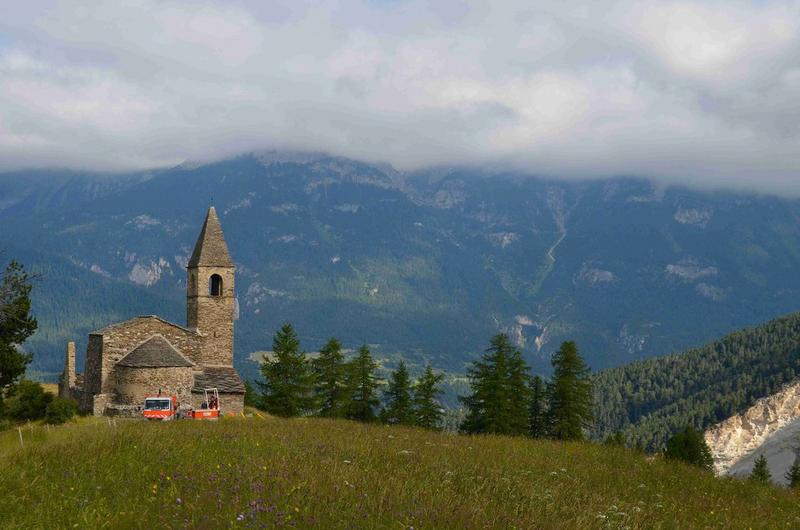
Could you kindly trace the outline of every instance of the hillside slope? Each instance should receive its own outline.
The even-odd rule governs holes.
[[[710,427],[705,433],[705,439],[714,458],[717,473],[743,474],[750,471],[757,456],[764,454],[776,480],[781,483],[786,482],[784,474],[794,461],[799,444],[800,424],[800,380],[785,386],[779,392],[757,400],[755,404],[746,410]]]
[[[500,171],[452,169],[403,174],[386,167],[317,154],[256,153],[213,163],[126,175],[92,175],[58,172],[0,174],[0,248],[46,274],[46,284],[34,290],[34,308],[42,323],[41,333],[30,343],[36,352],[33,369],[58,373],[66,336],[77,339],[82,350],[89,321],[106,323],[147,312],[183,321],[184,266],[207,207],[212,201],[220,214],[231,253],[238,265],[237,287],[240,317],[236,328],[236,355],[240,370],[251,376],[255,367],[245,361],[251,352],[270,348],[272,333],[287,320],[295,324],[305,348],[313,352],[334,334],[349,348],[368,342],[381,359],[403,358],[418,366],[429,360],[439,369],[463,374],[465,363],[481,353],[490,335],[507,330],[537,372],[548,372],[550,355],[562,340],[575,339],[594,370],[687,348],[734,330],[798,309],[800,285],[800,201],[761,196],[655,188],[646,181],[629,179],[575,182],[529,178]]]
[[[776,393],[785,385],[795,381],[800,375],[800,313],[794,313],[752,328],[737,331],[707,345],[678,354],[655,358],[600,372],[594,379],[598,406],[596,436],[601,439],[621,429],[632,443],[653,449],[661,448],[671,434],[689,424],[701,430],[746,410],[760,399]]]
[[[466,437],[342,421],[261,419],[255,418],[206,423],[183,421],[162,424],[89,422],[52,429],[22,430],[27,447],[20,449],[16,431],[0,433],[0,458],[5,464],[0,479],[0,510],[3,528],[107,527],[124,528],[218,528],[286,526],[328,528],[780,528],[800,522],[800,504],[791,492],[739,481],[718,479],[697,470],[619,449],[590,444],[537,442],[525,439],[487,436]]]

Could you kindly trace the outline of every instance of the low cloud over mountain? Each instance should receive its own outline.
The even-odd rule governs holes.
[[[799,193],[797,154],[800,140],[797,99],[800,88],[800,6],[791,1],[744,1],[494,2],[420,1],[264,2],[248,1],[218,2],[141,0],[122,4],[57,1],[7,6],[0,22],[0,157],[3,169],[44,166],[115,170],[171,165],[187,160],[211,160],[254,148],[308,149],[392,164],[402,170],[442,164],[505,164],[538,174],[560,177],[593,177],[628,174],[703,186],[745,187],[775,192]]]

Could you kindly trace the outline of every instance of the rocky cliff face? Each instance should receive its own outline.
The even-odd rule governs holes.
[[[778,393],[758,400],[753,406],[743,413],[732,417],[708,429],[705,434],[705,439],[711,450],[715,465],[715,469],[718,474],[728,474],[736,464],[761,447],[769,440],[800,417],[800,381],[785,387]]]

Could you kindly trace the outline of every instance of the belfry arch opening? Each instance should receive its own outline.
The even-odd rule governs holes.
[[[217,274],[212,274],[209,280],[209,294],[212,296],[222,296],[223,288],[223,280],[221,276]]]

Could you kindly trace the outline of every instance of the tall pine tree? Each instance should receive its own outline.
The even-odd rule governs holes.
[[[547,423],[547,394],[546,387],[543,380],[540,376],[534,376],[531,381],[530,389],[531,389],[529,416],[529,435],[534,438],[542,438],[548,436]]]
[[[325,417],[343,417],[346,413],[348,401],[348,395],[346,383],[346,366],[339,341],[332,337],[321,349],[318,357],[312,361],[312,365],[315,377],[315,392],[319,408],[319,415]]]
[[[262,390],[262,402],[266,411],[278,416],[289,417],[307,414],[314,410],[313,379],[309,364],[304,353],[300,349],[299,341],[293,327],[287,323],[275,335],[273,341],[273,358],[265,357],[261,365],[261,373],[264,381],[258,383]]]
[[[348,375],[347,386],[349,394],[349,402],[346,417],[355,420],[367,422],[375,420],[375,409],[379,403],[376,395],[378,383],[376,373],[377,365],[373,360],[369,349],[365,344],[359,350],[355,358],[349,363],[347,369]]]
[[[412,404],[411,383],[408,371],[403,360],[398,363],[397,369],[391,373],[387,389],[384,392],[384,398],[386,402],[386,406],[381,415],[381,420],[386,423],[392,424],[407,425],[413,424],[414,418]]]
[[[581,357],[574,342],[568,341],[563,343],[557,352],[553,355],[552,362],[554,370],[553,377],[548,389],[549,398],[548,425],[551,436],[556,439],[565,440],[581,440],[584,436],[584,429],[591,426],[593,419],[593,397],[590,370]]]
[[[466,417],[461,426],[462,431],[468,433],[486,433],[516,435],[525,435],[528,431],[529,401],[528,368],[520,352],[512,346],[506,334],[498,334],[491,339],[489,348],[480,360],[474,362],[468,372],[472,393],[460,399],[467,409]]]
[[[749,478],[754,481],[764,484],[771,484],[772,478],[767,461],[763,454],[762,454],[755,460],[752,472]]]
[[[414,386],[413,390],[414,394],[413,402],[414,422],[417,426],[428,429],[435,429],[440,426],[443,413],[441,405],[438,401],[438,397],[441,393],[440,385],[444,378],[443,374],[435,374],[430,364],[428,364],[425,370]]]
[[[3,397],[9,388],[14,385],[25,372],[27,365],[32,361],[32,354],[26,353],[18,348],[37,330],[37,322],[31,313],[30,293],[32,288],[32,278],[18,262],[12,261],[0,277],[0,418],[3,413]]]

